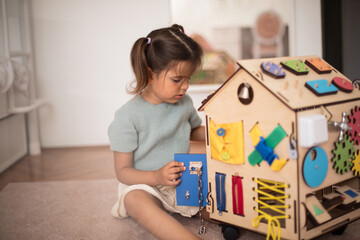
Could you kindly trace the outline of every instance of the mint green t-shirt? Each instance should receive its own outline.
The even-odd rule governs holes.
[[[175,104],[163,103],[155,105],[144,100],[140,95],[136,95],[116,111],[114,120],[110,125],[108,129],[111,150],[119,152],[133,152],[134,156],[133,162],[136,169],[147,171],[156,170],[173,160],[175,153],[188,153],[190,146],[190,136],[191,130],[201,125],[201,120],[199,117],[190,97],[186,95]]]

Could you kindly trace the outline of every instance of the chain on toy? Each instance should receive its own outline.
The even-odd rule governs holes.
[[[200,169],[197,169],[198,179],[198,189],[199,207],[199,216],[201,224],[199,231],[199,235],[200,234],[202,235],[206,233],[206,227],[204,225],[204,219],[203,219],[201,211],[202,211],[203,207],[202,208],[203,202],[203,195],[202,193],[203,183],[201,179],[202,173],[201,167]]]

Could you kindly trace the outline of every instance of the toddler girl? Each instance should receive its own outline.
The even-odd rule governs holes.
[[[197,213],[198,207],[176,206],[175,186],[180,183],[181,172],[185,170],[183,163],[173,161],[174,153],[189,153],[190,140],[199,141],[204,141],[205,130],[201,125],[201,120],[193,106],[191,98],[186,93],[191,75],[201,66],[202,49],[196,42],[184,33],[184,29],[178,25],[174,25],[169,28],[164,28],[152,31],[148,36],[138,39],[131,50],[131,63],[136,78],[135,85],[130,92],[136,95],[115,113],[115,118],[109,127],[108,132],[111,148],[114,152],[115,170],[119,181],[118,192],[118,200],[112,210],[112,214],[117,217],[123,217],[130,216],[156,237],[160,239],[198,239],[197,235],[190,232],[167,213],[165,210],[189,217]]]

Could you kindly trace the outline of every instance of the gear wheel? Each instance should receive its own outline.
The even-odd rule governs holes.
[[[360,152],[358,149],[355,155],[355,158],[352,162],[353,165],[352,170],[355,176],[359,176],[360,174]]]
[[[352,128],[353,129],[349,131],[349,133],[351,136],[351,140],[355,142],[354,143],[355,145],[359,145],[360,141],[360,110],[358,106],[355,106],[354,109],[351,109],[351,114],[347,116],[349,121],[348,126]]]
[[[338,174],[344,174],[344,173],[349,171],[353,164],[352,162],[355,158],[355,150],[353,146],[353,142],[351,139],[350,135],[345,135],[343,140],[335,143],[335,149],[331,151],[333,152],[334,156],[332,159],[333,163],[334,161],[334,165],[333,167]]]

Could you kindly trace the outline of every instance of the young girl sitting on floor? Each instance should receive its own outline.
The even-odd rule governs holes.
[[[197,213],[199,207],[176,206],[175,186],[180,183],[181,172],[185,170],[183,163],[173,161],[175,153],[189,153],[190,140],[199,141],[204,141],[205,132],[191,99],[186,93],[189,86],[189,80],[191,76],[201,65],[202,49],[195,41],[185,34],[183,28],[177,24],[169,28],[164,28],[152,31],[148,36],[138,39],[133,46],[131,53],[131,63],[136,79],[136,84],[132,92],[135,96],[119,109],[115,114],[115,118],[109,127],[108,132],[111,148],[114,152],[115,170],[119,181],[118,194],[119,199],[112,210],[112,214],[117,217],[125,217],[129,215],[156,237],[160,239],[199,239],[197,235],[189,231],[168,214],[165,210],[189,217]]]

